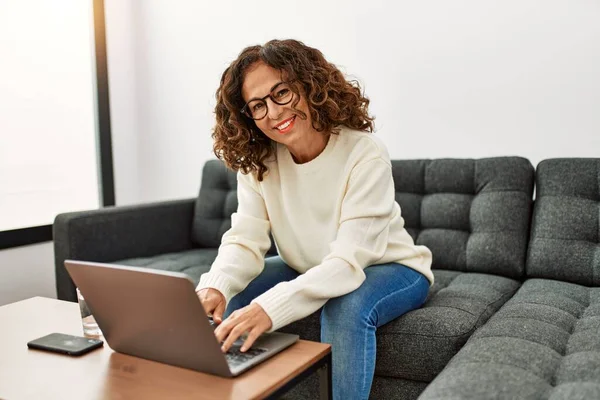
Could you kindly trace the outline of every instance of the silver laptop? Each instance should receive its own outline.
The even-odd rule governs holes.
[[[186,274],[134,267],[68,260],[64,262],[67,270],[84,297],[101,330],[106,341],[114,351],[167,364],[227,377],[235,376],[270,357],[296,342],[300,338],[296,335],[275,332],[262,334],[248,351],[242,353],[239,349],[243,343],[240,338],[227,353],[223,353],[215,336],[213,323],[206,314],[196,294],[192,280]]]

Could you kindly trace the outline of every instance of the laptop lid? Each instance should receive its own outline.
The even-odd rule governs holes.
[[[222,376],[233,376],[217,341],[207,316],[195,292],[194,284],[188,276],[181,273],[89,262],[66,260],[65,265],[71,277],[82,293],[108,344],[115,351],[138,357]]]

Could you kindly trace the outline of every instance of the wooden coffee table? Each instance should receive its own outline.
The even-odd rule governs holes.
[[[331,398],[331,360],[330,345],[301,340],[287,349],[236,378],[224,378],[142,359],[114,352],[105,341],[104,347],[79,357],[75,357],[28,349],[26,342],[54,332],[83,335],[78,305],[74,303],[39,297],[30,299],[0,307],[0,398],[13,399],[134,399],[138,398],[145,399],[250,399],[277,398],[317,369],[321,379],[321,398]]]

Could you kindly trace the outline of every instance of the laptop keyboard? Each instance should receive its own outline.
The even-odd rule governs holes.
[[[229,365],[233,367],[240,365],[263,353],[267,351],[267,349],[254,347],[249,349],[245,352],[241,352],[241,344],[233,344],[230,348],[225,354],[226,359]],[[209,316],[209,321],[214,330],[216,326],[214,321]]]
[[[237,366],[248,361],[257,356],[267,351],[266,349],[260,348],[251,348],[244,352],[240,351],[241,346],[233,345],[225,354],[227,361],[230,366]]]

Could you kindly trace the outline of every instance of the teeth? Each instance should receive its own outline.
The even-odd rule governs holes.
[[[294,119],[290,119],[290,120],[283,124],[277,127],[280,130],[282,130],[286,128],[290,125],[293,120]]]

